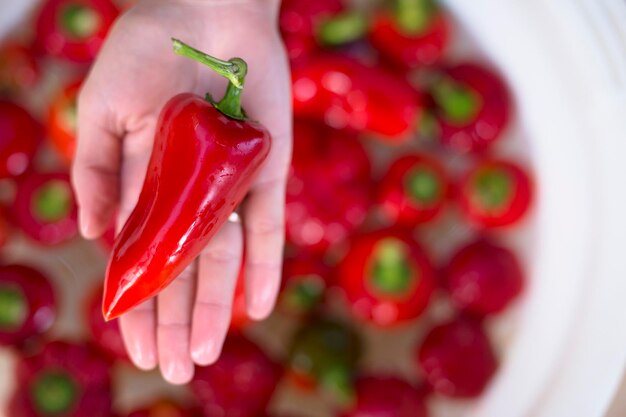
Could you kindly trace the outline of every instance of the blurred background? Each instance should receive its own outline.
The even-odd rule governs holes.
[[[133,1],[93,0],[2,1],[0,10],[0,416],[51,416],[254,417],[398,416],[617,417],[626,414],[626,383],[622,382],[626,345],[621,319],[626,314],[623,249],[626,166],[623,162],[626,94],[626,4],[620,1],[387,0],[383,1],[283,0],[279,24],[291,61],[295,116],[294,153],[287,194],[287,239],[283,284],[276,312],[258,324],[245,317],[243,277],[239,277],[230,332],[222,357],[215,365],[197,369],[193,382],[180,388],[165,383],[158,371],[140,372],[127,359],[116,320],[105,324],[101,315],[101,293],[107,259],[114,242],[113,230],[92,243],[78,237],[75,203],[68,176],[75,147],[76,95],[111,25]]]

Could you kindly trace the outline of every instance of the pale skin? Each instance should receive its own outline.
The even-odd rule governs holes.
[[[78,126],[78,147],[73,169],[73,181],[78,202],[81,233],[88,239],[98,238],[114,220],[119,230],[134,208],[142,186],[153,142],[158,115],[167,100],[180,92],[193,92],[202,96],[208,91],[220,98],[227,82],[207,68],[173,53],[170,38],[175,37],[218,58],[242,57],[249,65],[242,105],[250,117],[263,123],[272,134],[272,150],[240,211],[243,223],[227,222],[194,263],[159,295],[122,316],[120,325],[125,344],[131,359],[137,367],[147,370],[159,367],[165,379],[174,384],[185,384],[193,377],[194,364],[209,365],[218,359],[229,325],[233,295],[245,241],[246,260],[245,277],[247,312],[252,319],[264,319],[272,311],[279,289],[284,237],[284,205],[286,180],[291,153],[291,113],[288,62],[276,25],[279,0],[142,0],[115,24],[79,95]]]

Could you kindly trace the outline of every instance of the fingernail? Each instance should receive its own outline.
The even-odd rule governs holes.
[[[81,234],[85,239],[89,239],[90,238],[91,226],[89,217],[87,214],[84,210],[80,210],[79,213],[79,225],[81,233]]]
[[[150,350],[143,349],[141,345],[135,345],[129,349],[129,354],[130,358],[137,368],[147,371],[154,369],[156,366],[156,357],[155,353]]]
[[[275,302],[276,292],[272,286],[264,286],[261,290],[255,291],[252,296],[251,304],[248,313],[251,318],[255,320],[262,320],[268,317],[272,312]]]
[[[214,339],[210,339],[202,343],[191,352],[191,356],[194,362],[201,366],[205,366],[210,364],[214,362],[217,358],[218,354],[216,351],[216,343]]]
[[[162,370],[163,377],[169,382],[173,384],[180,385],[188,383],[192,379],[194,370],[193,366],[190,362],[184,361],[170,361]]]

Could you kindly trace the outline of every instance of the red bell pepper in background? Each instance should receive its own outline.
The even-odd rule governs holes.
[[[30,338],[41,335],[50,329],[56,317],[56,302],[53,287],[49,280],[39,271],[31,267],[20,265],[8,265],[0,267],[0,345],[7,345],[20,346]]]
[[[23,174],[31,167],[32,161],[38,149],[43,137],[43,131],[41,127],[29,113],[23,108],[15,103],[4,100],[0,100],[0,179],[19,176]]]
[[[57,245],[65,242],[77,236],[78,231],[77,224],[77,209],[70,181],[69,174],[60,172],[52,173],[39,173],[33,172],[18,180],[17,189],[12,208],[12,220],[19,228],[31,238],[43,245]]]
[[[191,263],[225,222],[247,193],[250,185],[269,152],[271,136],[263,126],[246,118],[241,108],[240,101],[246,69],[246,63],[238,57],[226,62],[208,56],[178,41],[174,41],[176,52],[202,62],[230,80],[225,97],[218,103],[187,93],[173,97],[165,106],[159,119],[154,147],[143,188],[136,207],[117,238],[107,272],[105,283],[103,313],[107,319],[114,318],[155,295],[166,286]]]
[[[89,63],[95,58],[100,49],[111,26],[119,14],[117,7],[109,0],[46,0],[38,14],[36,25],[38,46],[48,54],[54,57],[60,58],[79,63]]]
[[[103,290],[102,286],[98,286],[86,300],[86,320],[87,328],[95,347],[99,349],[101,353],[112,361],[120,360],[125,361],[129,360],[121,334],[118,321],[105,321],[102,316],[102,308]]]
[[[395,0],[392,10],[385,9],[380,11],[375,18],[370,30],[369,39],[372,44],[384,58],[396,65],[406,68],[416,68],[421,66],[434,64],[440,59],[449,41],[449,29],[446,17],[441,9],[434,0]]]
[[[240,336],[229,336],[225,343],[220,357],[215,364],[207,367],[197,367],[190,387],[204,407],[205,416],[255,417],[264,411],[272,396],[281,376],[281,371],[279,366],[266,356],[260,348],[250,341]]]
[[[379,326],[390,326],[417,318],[427,307],[436,284],[432,265],[427,255],[420,245],[406,231],[387,229],[355,237],[347,254],[338,266],[338,282],[355,317]]]
[[[415,387],[406,381],[394,376],[366,376],[358,379],[356,383],[356,403],[354,407],[342,415],[342,417],[428,417],[428,413],[422,393]]]
[[[478,226],[489,228],[507,226],[514,224],[523,218],[531,204],[532,196],[532,186],[528,174],[518,165],[509,161],[490,159],[484,159],[476,164],[466,175],[459,188],[460,192],[459,201],[463,212],[468,220]]]
[[[76,145],[77,113],[77,97],[83,80],[81,79],[67,84],[63,89],[61,89],[53,99],[48,111],[47,127],[48,137],[55,151],[62,157],[64,161],[70,164],[74,156]]]
[[[295,334],[289,348],[288,373],[289,377],[298,387],[306,389],[314,389],[319,388],[336,401],[344,405],[348,405],[354,401],[354,377],[359,359],[362,351],[362,341],[359,334],[352,328],[345,324],[321,318],[316,318],[306,322]]]
[[[48,417],[52,416],[75,417],[110,417],[112,403],[110,382],[109,363],[88,345],[56,341],[46,344],[40,352],[20,359],[16,375],[16,389],[9,403],[8,409],[10,417]]]
[[[434,127],[425,122],[422,126],[434,130],[426,134],[433,135],[445,146],[457,152],[479,152],[485,150],[500,138],[510,118],[511,106],[510,98],[506,86],[501,78],[493,72],[481,66],[470,63],[466,63],[447,68],[442,70],[428,87],[433,107],[431,111],[434,118]]]
[[[304,65],[295,66],[292,70],[294,112],[296,116],[322,121],[334,128],[345,128],[372,134],[390,143],[398,143],[408,140],[417,127],[421,114],[420,96],[405,80],[387,73],[379,68],[369,67],[352,58],[336,55],[318,56]]]
[[[524,285],[524,279],[520,264],[512,251],[483,239],[465,246],[458,250],[452,257],[444,271],[444,285],[448,291],[456,307],[469,314],[480,317],[501,312],[507,307],[520,295]]]
[[[299,257],[286,258],[283,265],[282,286],[277,305],[280,310],[288,314],[295,316],[302,316],[311,313],[323,300],[328,284],[330,269],[323,263],[321,259],[307,256],[297,256]]]
[[[415,358],[421,372],[425,374],[426,380],[436,393],[450,397],[467,398],[480,396],[495,373],[498,365],[492,346],[480,323],[466,318],[461,318],[434,327],[426,336],[416,352]]]
[[[33,51],[29,48],[23,45],[16,43],[9,43],[0,47],[0,92],[12,94],[23,92],[35,86],[41,77],[41,72],[39,64],[33,55]]]
[[[0,248],[4,247],[9,241],[11,237],[12,233],[12,228],[9,222],[9,215],[8,210],[5,206],[0,204]]]
[[[251,320],[247,313],[247,307],[245,293],[245,274],[244,276],[245,268],[244,269],[245,262],[243,260],[237,280],[233,302],[229,332],[236,333],[241,331],[251,323]]]
[[[294,124],[294,147],[291,174],[288,181],[286,202],[286,234],[289,241],[297,247],[319,254],[334,246],[346,241],[350,234],[364,222],[370,205],[371,169],[369,159],[363,146],[354,134],[344,131],[337,131],[318,124],[297,120]]]
[[[202,413],[199,407],[194,407],[184,406],[174,401],[167,399],[162,399],[155,402],[148,407],[136,410],[128,414],[127,417],[202,417]]]
[[[449,193],[449,180],[443,168],[437,160],[422,154],[414,154],[402,157],[393,162],[378,187],[378,202],[385,217],[396,224],[408,228],[431,221],[439,215],[444,207]]]

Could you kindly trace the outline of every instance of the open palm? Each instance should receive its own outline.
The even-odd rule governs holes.
[[[278,0],[144,0],[117,21],[79,96],[78,148],[73,170],[73,178],[80,211],[80,222],[83,235],[88,238],[98,237],[115,220],[119,230],[134,208],[142,186],[151,152],[157,120],[162,106],[174,95],[183,92],[208,93],[220,98],[227,82],[202,65],[173,54],[170,38],[176,37],[214,56],[225,59],[238,56],[248,61],[249,71],[243,96],[243,106],[250,117],[263,123],[273,136],[272,150],[242,209],[243,223],[228,222],[189,268],[160,294],[120,318],[121,330],[131,358],[138,367],[147,370],[159,365],[164,376],[171,383],[186,383],[193,376],[193,364],[207,365],[217,360],[228,328],[235,284],[241,263],[245,235],[246,257],[245,271],[247,308],[251,318],[262,319],[272,311],[279,285],[284,234],[284,199],[286,179],[291,152],[291,126],[289,76],[286,57],[276,27]]]

